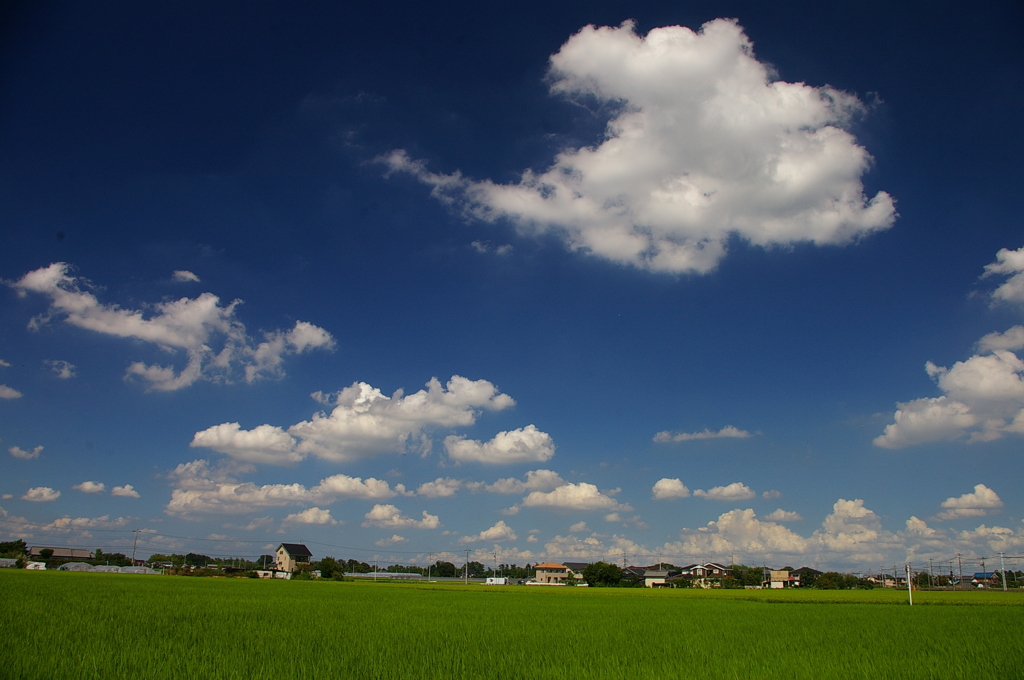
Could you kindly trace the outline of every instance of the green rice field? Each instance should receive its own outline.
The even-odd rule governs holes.
[[[305,678],[426,678],[551,679],[618,678],[633,680],[846,678],[1019,678],[1024,676],[1024,594],[996,592],[917,592],[911,608],[903,591],[718,591],[465,586],[444,584],[287,581],[1,570],[0,575],[0,678]]]

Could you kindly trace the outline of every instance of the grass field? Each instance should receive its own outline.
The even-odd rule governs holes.
[[[425,678],[551,679],[618,678],[633,680],[823,678],[1018,678],[1024,676],[1024,594],[995,592],[915,593],[915,607],[907,607],[905,591],[714,591],[503,587],[468,585],[301,582],[1,570],[0,575],[0,678],[303,678]]]

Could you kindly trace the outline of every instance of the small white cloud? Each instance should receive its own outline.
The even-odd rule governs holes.
[[[738,481],[725,486],[714,487],[706,491],[698,489],[694,492],[693,496],[711,500],[724,501],[747,500],[755,497],[756,493],[751,489]]]
[[[74,489],[84,493],[95,494],[103,493],[106,489],[105,484],[101,482],[85,481],[72,487]]]
[[[604,521],[611,523],[618,523],[622,521],[620,514],[617,512],[612,512],[614,513],[609,513],[604,516]]]
[[[484,241],[476,240],[471,243],[471,246],[476,252],[484,254],[492,252],[499,256],[507,255],[513,251],[513,246],[509,244],[504,244],[497,246],[492,246],[489,241]]]
[[[499,432],[491,441],[484,443],[477,440],[469,440],[457,435],[448,436],[443,442],[449,458],[462,462],[476,462],[498,464],[537,462],[545,462],[555,454],[555,446],[550,435],[539,430],[532,424],[516,430]]]
[[[873,440],[873,444],[882,448],[897,449],[928,442],[959,438],[965,434],[966,430],[975,426],[979,421],[967,405],[942,396],[937,398],[923,398],[897,404],[897,409],[894,415],[894,422],[886,426],[884,432]]]
[[[400,544],[407,542],[407,539],[399,535],[395,534],[388,538],[377,539],[374,544],[379,547],[385,547]]]
[[[914,536],[930,538],[938,534],[937,530],[929,527],[926,522],[920,519],[915,516],[911,516],[905,523],[906,533]]]
[[[776,490],[769,490],[762,493],[762,498],[766,500],[771,500],[779,498],[782,496],[782,493]]]
[[[515,478],[504,478],[484,487],[488,492],[504,494],[517,494],[529,491],[549,491],[565,483],[558,473],[544,468],[527,472],[525,482]]]
[[[20,459],[27,460],[40,458],[39,457],[44,447],[40,445],[35,447],[29,451],[24,450],[17,446],[11,446],[8,450],[11,456]]]
[[[995,332],[983,336],[977,343],[978,349],[984,352],[991,352],[997,350],[1004,350],[1015,351],[1024,348],[1024,326],[1017,325],[1012,327],[1006,331],[1001,333]]]
[[[542,507],[579,510],[608,510],[612,511],[623,510],[632,510],[628,505],[621,504],[609,495],[601,492],[595,485],[587,483],[567,483],[547,493],[538,491],[532,492],[523,499],[522,505],[528,507]]]
[[[589,530],[585,521],[581,521],[571,525],[569,529],[570,533],[578,533],[585,532],[589,531]]]
[[[663,478],[657,481],[652,488],[652,495],[654,499],[661,500],[679,498],[684,498],[690,496],[690,490],[677,478]]]
[[[246,524],[242,525],[238,525],[227,523],[222,526],[227,529],[238,529],[246,531],[253,531],[259,529],[268,530],[274,527],[274,520],[268,516],[255,518]]]
[[[111,489],[111,495],[113,496],[133,498],[139,498],[140,494],[135,490],[131,484],[127,484],[123,486],[116,486]]]
[[[15,399],[20,398],[24,395],[21,392],[6,385],[0,383],[0,399]]]
[[[936,516],[941,520],[949,520],[968,517],[979,517],[988,515],[1003,507],[1003,503],[997,493],[983,484],[976,484],[973,492],[964,494],[958,497],[951,497],[941,503],[941,507],[946,509]]]
[[[4,360],[0,359],[0,368],[4,368],[9,367],[12,365],[10,363]]]
[[[1024,303],[1024,247],[1013,251],[1003,248],[997,252],[995,261],[985,266],[983,278],[994,275],[1004,275],[1010,277],[993,291],[991,295],[995,302]]]
[[[777,509],[765,517],[766,520],[776,522],[791,522],[804,520],[803,518],[799,513],[791,511],[785,511],[781,509]]]
[[[61,496],[61,492],[48,487],[32,487],[20,499],[28,501],[45,502],[54,501]]]
[[[189,446],[208,448],[240,461],[254,463],[284,465],[290,464],[303,460],[303,455],[296,451],[296,441],[286,432],[278,427],[264,424],[250,430],[242,430],[238,422],[216,425],[195,434]]]
[[[173,280],[179,282],[201,282],[198,276],[190,271],[186,270],[175,270],[172,276]]]
[[[421,521],[403,515],[396,506],[389,504],[376,504],[369,512],[364,515],[365,520],[362,526],[367,527],[373,526],[380,527],[408,528],[437,529],[440,525],[438,516],[423,511]]]
[[[283,521],[287,523],[322,525],[336,525],[338,522],[332,518],[329,510],[316,507],[311,507],[301,512],[287,515]]]
[[[75,377],[77,374],[77,367],[69,362],[62,360],[45,360],[43,363],[60,379],[69,379]]]
[[[662,431],[657,433],[653,439],[655,442],[677,442],[714,439],[723,438],[748,438],[752,436],[751,433],[737,428],[733,426],[726,426],[717,431],[712,431],[708,429],[693,433],[675,433],[668,431]]]
[[[516,540],[518,537],[512,528],[506,525],[504,521],[499,521],[488,529],[483,530],[478,534],[471,536],[465,536],[459,539],[458,543],[463,544],[486,541],[489,542],[499,542],[507,540]]]
[[[415,492],[419,495],[432,498],[445,497],[454,497],[457,491],[462,485],[462,481],[451,478],[440,478],[440,477],[431,482],[427,482],[420,485]]]

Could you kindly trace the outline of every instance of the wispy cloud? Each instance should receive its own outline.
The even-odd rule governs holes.
[[[49,297],[50,305],[47,312],[32,319],[28,327],[36,330],[57,317],[69,324],[102,334],[145,341],[167,351],[183,351],[187,358],[184,368],[131,363],[125,377],[142,379],[152,390],[169,391],[186,387],[201,379],[215,382],[232,380],[235,373],[240,373],[249,384],[261,378],[283,375],[282,363],[285,356],[319,348],[328,350],[334,346],[334,339],[327,331],[307,322],[297,321],[291,330],[264,333],[262,342],[250,337],[236,314],[240,299],[221,306],[219,298],[211,293],[150,305],[155,312],[147,315],[141,310],[126,309],[114,304],[103,304],[90,289],[91,282],[71,274],[71,265],[60,262],[29,272],[11,285],[23,296],[33,293]]]
[[[16,399],[20,398],[24,395],[19,391],[4,384],[0,384],[0,399]]]
[[[724,438],[747,438],[752,436],[750,432],[742,430],[730,425],[724,427],[717,431],[712,431],[707,428],[699,432],[691,433],[664,431],[659,432],[654,436],[653,440],[657,442],[678,442]]]
[[[26,460],[37,459],[40,455],[44,448],[44,447],[40,445],[30,450],[25,450],[17,446],[12,446],[8,448],[10,455],[16,458]]]
[[[77,376],[77,367],[73,364],[67,361],[61,360],[45,360],[44,363],[59,379],[69,379]]]

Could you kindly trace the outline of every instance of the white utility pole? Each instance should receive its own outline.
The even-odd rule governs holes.
[[[908,562],[906,565],[906,569],[907,585],[909,601],[910,606],[913,606],[912,585],[912,572],[910,563]]]
[[[135,560],[136,550],[138,535],[141,530],[137,529],[133,530],[134,535],[135,533],[134,539],[132,555],[132,566],[135,567]]]

